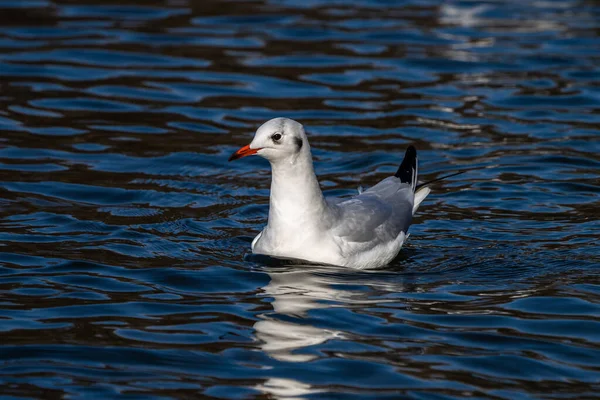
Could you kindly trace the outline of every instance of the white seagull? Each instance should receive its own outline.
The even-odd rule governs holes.
[[[303,126],[296,121],[286,118],[276,118],[268,121],[258,128],[251,143],[232,154],[229,161],[255,154],[263,157],[271,163],[272,177],[268,223],[252,242],[252,253],[360,269],[383,267],[397,256],[408,234],[413,215],[430,191],[429,187],[422,187],[416,192],[418,175],[417,154],[413,146],[408,147],[404,159],[395,175],[384,179],[374,186],[351,198],[324,198],[314,171],[311,151]]]

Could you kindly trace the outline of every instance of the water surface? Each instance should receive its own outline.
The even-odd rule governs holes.
[[[600,393],[600,259],[599,235],[600,165],[600,9],[596,2],[575,0],[523,2],[363,0],[351,3],[324,0],[155,2],[9,0],[0,2],[0,391],[6,398],[297,398],[392,399],[403,398],[593,398]],[[227,163],[230,152],[249,142],[257,125],[278,115],[298,119],[307,128],[323,189],[328,195],[348,196],[394,172],[408,143],[418,147],[422,180],[463,169],[470,173],[436,184],[412,225],[410,239],[394,262],[382,271],[357,271],[311,266],[271,265],[247,258],[251,241],[266,221],[270,180],[267,162],[256,157]]]

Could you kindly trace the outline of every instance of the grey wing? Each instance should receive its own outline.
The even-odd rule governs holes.
[[[393,240],[402,232],[406,232],[411,222],[414,194],[410,185],[402,183],[395,177],[388,177],[373,187],[350,199],[336,204],[339,218],[335,228],[335,233],[346,241],[368,243],[374,245]]]
[[[391,208],[376,197],[360,195],[337,204],[339,219],[334,228],[334,233],[345,240],[353,242],[370,242],[375,238],[377,229],[388,221],[392,212]]]

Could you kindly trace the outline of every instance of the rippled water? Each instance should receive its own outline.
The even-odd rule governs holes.
[[[0,237],[0,395],[36,398],[460,398],[592,398],[600,394],[600,226],[598,222],[600,193],[600,7],[593,1],[543,1],[527,2],[362,0],[352,3],[322,0],[242,1],[5,1],[0,1]],[[330,195],[350,195],[360,185],[368,187],[395,170],[408,143],[418,146],[423,180],[461,169],[470,172],[433,186],[434,192],[420,209],[402,254],[386,270],[367,272],[305,266],[273,265],[244,257],[267,217],[269,165],[258,157],[227,163],[230,152],[249,142],[258,124],[277,115],[297,119],[307,127],[323,188]]]

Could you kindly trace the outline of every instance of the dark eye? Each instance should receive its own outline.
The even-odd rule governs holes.
[[[279,133],[276,133],[271,136],[272,140],[277,141],[279,141],[282,137],[283,136]]]

